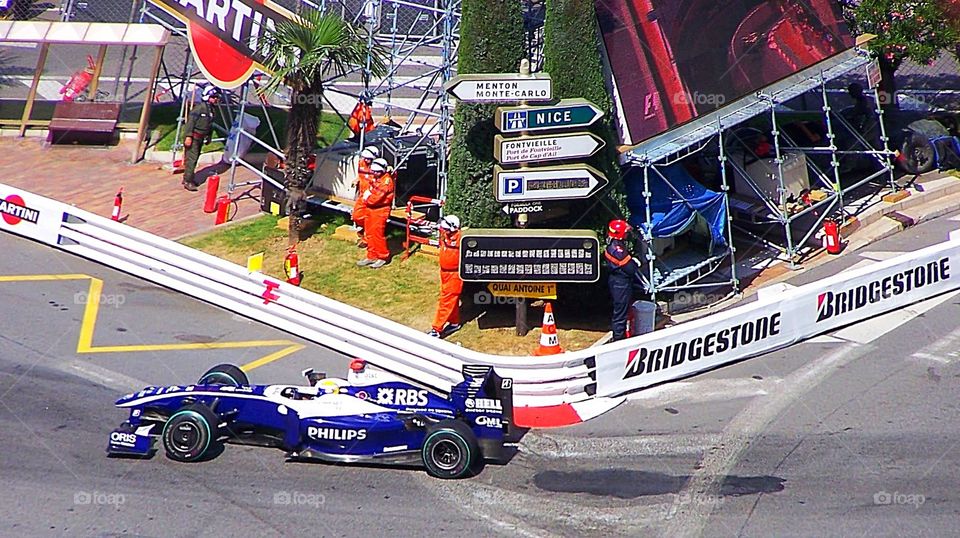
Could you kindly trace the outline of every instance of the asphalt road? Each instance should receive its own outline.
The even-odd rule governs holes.
[[[244,364],[283,349],[283,345],[241,349],[77,353],[78,327],[84,316],[76,294],[88,288],[84,281],[0,282],[0,298],[11,313],[0,322],[0,473],[6,487],[0,490],[0,535],[173,536],[307,532],[321,536],[422,536],[449,533],[478,535],[575,536],[596,533],[617,536],[942,536],[955,534],[960,502],[960,420],[956,398],[960,384],[960,295],[948,294],[799,345],[692,378],[634,394],[622,407],[577,427],[528,433],[510,465],[487,467],[477,478],[454,482],[433,480],[417,470],[284,463],[281,452],[230,445],[217,459],[200,465],[176,464],[160,454],[148,461],[110,460],[103,455],[107,432],[125,418],[111,401],[137,382],[167,383],[191,379],[213,363],[228,361]],[[44,273],[87,274],[104,280],[102,305],[91,347],[244,340],[289,340],[307,347],[252,370],[253,380],[293,381],[306,365],[339,373],[346,358],[220,310],[67,255],[0,234],[0,275]],[[797,277],[796,283],[944,240],[948,230],[960,228],[960,217],[950,216],[925,224]]]

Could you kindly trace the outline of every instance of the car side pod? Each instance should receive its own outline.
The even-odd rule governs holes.
[[[155,425],[146,425],[138,427],[133,426],[128,422],[125,423],[111,432],[106,451],[108,455],[113,456],[148,457],[152,455],[155,450],[154,445],[155,437],[150,434]]]

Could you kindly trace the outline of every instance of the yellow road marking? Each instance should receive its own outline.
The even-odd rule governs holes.
[[[286,346],[282,349],[242,366],[243,371],[249,371],[289,355],[306,347],[288,340],[257,340],[243,341],[195,343],[154,344],[93,346],[93,340],[103,287],[103,281],[85,274],[51,274],[49,275],[0,275],[0,282],[32,282],[49,281],[90,280],[77,345],[77,354],[97,353],[176,351],[192,350],[229,349],[263,347]]]
[[[289,355],[305,348],[306,346],[299,344],[294,344],[285,348],[243,365],[240,367],[245,373],[256,368],[260,367]]]

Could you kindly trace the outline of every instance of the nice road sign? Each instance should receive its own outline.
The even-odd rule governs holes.
[[[587,127],[597,122],[604,115],[603,111],[591,102],[583,99],[564,99],[554,105],[531,107],[522,106],[508,107],[498,107],[495,117],[495,126],[503,133],[518,133],[526,131],[532,132],[566,128],[580,128]]]
[[[588,198],[607,184],[607,179],[601,172],[586,164],[576,164],[549,167],[525,168],[514,170],[503,170],[498,165],[494,167],[496,198],[498,202],[506,203],[513,202],[573,199]]]
[[[604,147],[605,143],[602,139],[591,133],[585,132],[557,135],[544,135],[529,137],[506,138],[501,135],[495,135],[494,155],[498,162],[505,164],[516,163],[526,163],[555,160],[585,158],[593,155]]]
[[[504,73],[497,74],[471,74],[459,75],[448,81],[444,86],[446,92],[463,102],[489,103],[500,102],[552,101],[552,80],[549,75],[540,73],[531,75],[527,75]]]

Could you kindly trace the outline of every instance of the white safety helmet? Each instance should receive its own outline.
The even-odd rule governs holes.
[[[377,158],[370,164],[370,171],[376,173],[384,173],[387,169],[389,164],[385,159],[381,158]]]
[[[204,101],[208,101],[212,98],[220,98],[220,90],[216,86],[212,85],[208,85],[203,89],[202,94],[202,98]]]
[[[460,229],[461,223],[459,217],[451,214],[452,215],[447,215],[440,219],[439,224],[440,228],[447,231],[455,231]]]
[[[379,149],[375,146],[368,146],[361,152],[360,157],[371,161],[379,157],[380,153]]]

